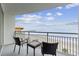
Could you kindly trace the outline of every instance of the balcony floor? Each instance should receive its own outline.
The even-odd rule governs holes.
[[[25,43],[22,48],[21,46],[20,54],[18,54],[19,47],[17,45],[16,48],[15,52],[13,52],[14,46],[15,45],[11,45],[3,46],[2,50],[2,54],[1,55],[3,56],[33,56],[33,48],[29,47],[28,54],[28,55],[27,54],[26,50],[27,52],[27,45]],[[41,47],[40,46],[36,48],[35,51],[35,56],[42,56],[41,51]],[[57,52],[57,56],[67,56],[59,52]],[[44,55],[47,56],[52,56],[50,55]]]

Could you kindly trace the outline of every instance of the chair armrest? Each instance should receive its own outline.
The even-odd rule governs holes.
[[[22,37],[21,40],[21,42],[27,42],[28,39],[24,39],[24,41]]]
[[[23,40],[23,38],[20,38],[21,43]]]

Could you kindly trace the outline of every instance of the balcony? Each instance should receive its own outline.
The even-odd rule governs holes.
[[[15,32],[14,36],[15,35],[19,37],[24,39],[28,38],[29,40],[29,42],[33,40],[38,40],[40,42],[45,42],[54,43],[58,42],[58,44],[57,55],[60,56],[69,55],[67,56],[71,55],[69,56],[75,56],[79,55],[79,53],[78,48],[79,50],[78,43],[78,33],[71,33],[57,32],[45,32],[31,31],[22,31],[18,32]],[[5,47],[2,49],[4,50],[2,55],[9,55],[10,54],[11,55],[18,55],[17,52],[18,48],[17,48],[15,53],[12,53],[11,49],[11,48],[15,45],[10,46],[12,45],[8,46],[5,46],[8,48],[4,49]],[[26,43],[23,47],[22,49],[21,47],[21,54],[23,55],[27,55],[26,53],[27,48],[26,45],[27,47]],[[36,52],[37,57],[38,56],[41,56],[42,55],[41,52],[41,47],[39,47],[35,50],[40,52]],[[29,48],[29,54],[28,55],[31,56],[32,56],[33,51],[32,50],[29,46],[30,50]],[[6,51],[6,49],[10,49],[10,50],[5,53],[4,51]],[[9,54],[8,54],[6,53],[10,53]],[[12,48],[12,50],[13,50],[13,49]],[[23,51],[23,49],[24,49],[24,50]],[[10,52],[10,51],[11,51],[11,52]]]
[[[1,56],[28,56],[33,56],[33,49],[30,47],[29,46],[28,55],[27,55],[27,51],[26,53],[27,49],[27,45],[26,44],[21,48],[20,53],[19,55],[18,52],[18,46],[16,46],[16,49],[14,53],[13,52],[14,44],[12,45],[4,46],[2,50],[2,52]],[[42,56],[41,51],[41,47],[39,46],[40,47],[36,48],[35,52],[35,56]],[[69,56],[67,55],[62,53],[57,51],[57,56]],[[53,56],[51,55],[44,55],[47,56]]]
[[[14,27],[15,27],[15,20],[14,20],[16,15],[23,14],[23,13],[31,13],[31,12],[37,12],[45,9],[49,9],[49,8],[57,8],[57,7],[60,7],[59,9],[61,9],[61,6],[63,6],[63,5],[66,6],[67,4],[72,5],[71,7],[73,6],[75,7],[78,6],[78,4],[70,4],[70,3],[56,3],[54,4],[54,3],[46,3],[46,4],[43,4],[41,3],[41,4],[36,4],[34,3],[34,4],[32,4],[30,3],[28,4],[28,3],[25,3],[25,4],[17,4],[17,3],[14,3],[14,4],[8,4],[8,3],[5,3],[5,4],[2,3],[0,4],[0,17],[1,19],[0,19],[0,52],[1,54],[0,55],[3,55],[3,56],[5,55],[6,56],[8,55],[8,56],[15,56],[18,55],[17,51],[18,52],[18,45],[17,47],[15,53],[13,53],[14,44],[13,44],[13,33],[14,33]],[[32,41],[32,40],[38,40],[39,42],[43,42],[44,41],[44,42],[55,43],[56,42],[60,43],[58,44],[57,56],[64,56],[67,55],[68,57],[69,55],[71,56],[72,55],[72,56],[78,56],[79,55],[79,51],[78,50],[79,50],[79,40],[78,40],[79,38],[78,37],[79,37],[79,34],[78,33],[62,33],[62,32],[39,32],[39,31],[21,31],[21,32],[17,32],[15,33],[16,36],[19,36],[19,37],[24,39],[28,38],[29,39],[29,41]],[[73,18],[75,18],[75,16],[77,16],[77,14],[76,13],[77,13],[78,9],[74,8],[76,10],[76,12],[74,12],[75,14],[73,14],[73,12],[71,12],[71,10],[68,12],[68,9],[66,13],[62,13],[60,14],[60,13],[57,14],[62,15],[65,14],[65,16],[68,16],[68,17],[64,17],[64,19],[63,20],[66,19],[67,22],[67,18],[69,18],[70,19],[71,18],[72,20],[78,20]],[[26,44],[21,48],[21,53],[19,55],[27,56],[26,50],[27,50],[27,45]],[[39,47],[36,49],[36,56],[41,56],[41,48]],[[29,47],[30,49],[29,49],[29,53],[28,56],[32,56],[33,55],[32,53],[33,53],[32,49]],[[70,24],[70,23],[68,23],[69,24],[69,26],[72,24],[74,25],[75,24],[78,25],[78,22],[75,22],[73,21],[73,23]],[[73,30],[75,30],[74,32],[77,31],[75,30],[75,27],[78,27],[78,26],[70,26],[74,28]],[[58,18],[60,20],[61,23],[65,24],[65,23],[61,22],[62,20],[61,20]],[[49,22],[47,25],[51,25]],[[72,16],[68,16],[69,14],[72,15]],[[66,15],[66,13],[68,13],[68,15]],[[64,9],[62,9],[63,11]],[[71,13],[69,13],[70,11]],[[38,21],[37,23],[39,23]],[[60,24],[61,26],[62,24]],[[62,26],[64,28],[64,26]],[[32,28],[31,26],[30,28]],[[59,16],[56,14],[56,15]],[[56,22],[57,25],[57,22]],[[59,25],[59,22],[58,25]],[[36,26],[39,27],[39,26]],[[48,27],[48,26],[45,26]],[[21,6],[23,6],[21,7]],[[72,21],[70,20],[70,21]],[[36,25],[36,24],[34,23]],[[30,24],[30,25],[32,25]],[[29,27],[27,26],[27,27]],[[8,44],[10,44],[8,45]],[[75,6],[74,5],[75,5]],[[65,7],[64,7],[65,8]],[[44,13],[43,13],[44,14]],[[53,14],[53,13],[52,14]],[[76,15],[75,14],[76,14]],[[74,15],[75,15],[75,16]],[[43,17],[43,16],[42,16]],[[74,16],[74,17],[73,16]],[[62,18],[62,17],[61,18]],[[53,19],[52,19],[53,20]],[[35,22],[35,21],[34,21]],[[44,22],[43,22],[44,23]],[[39,29],[39,28],[38,28]],[[44,29],[43,29],[44,30]],[[56,30],[56,29],[55,29]],[[78,30],[78,29],[77,29]],[[50,31],[50,30],[49,30]],[[71,31],[71,30],[70,30]],[[39,52],[38,52],[39,51]]]

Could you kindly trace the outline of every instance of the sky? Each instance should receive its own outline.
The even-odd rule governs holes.
[[[53,8],[45,10],[43,10],[38,12],[28,13],[27,15],[27,13],[20,15],[16,15],[15,19],[16,23],[15,21],[15,26],[20,26],[24,28],[23,30],[25,31],[29,30],[30,31],[40,31],[47,32],[45,31],[50,32],[71,32],[75,33],[78,32],[78,10],[79,4],[75,4],[71,3],[73,4],[69,4],[61,6],[60,6]]]

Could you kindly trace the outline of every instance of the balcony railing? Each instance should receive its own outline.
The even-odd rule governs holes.
[[[18,36],[25,39],[27,38],[31,41],[32,40],[37,40],[41,42],[44,42],[42,41],[52,43],[58,42],[59,43],[58,46],[58,51],[68,55],[75,55],[75,56],[79,55],[79,51],[78,53],[79,48],[78,45],[79,47],[78,43],[79,39],[78,41],[78,33],[71,33],[57,32],[45,32],[31,31],[19,31],[21,32],[16,32],[16,36]]]

